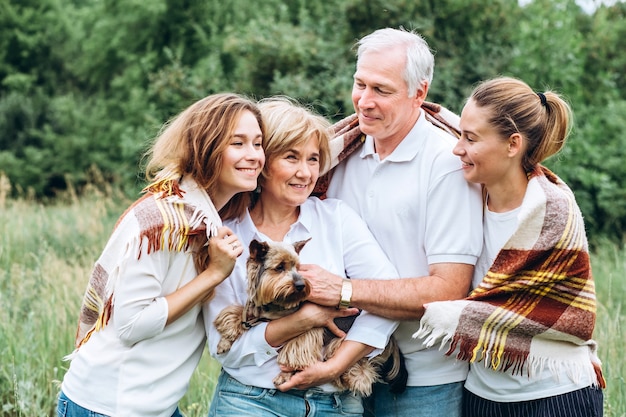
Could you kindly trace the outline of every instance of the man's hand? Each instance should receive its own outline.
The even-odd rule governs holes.
[[[313,264],[301,264],[298,271],[311,285],[311,292],[307,299],[317,304],[326,306],[337,307],[340,301],[343,277],[333,274],[317,265]]]

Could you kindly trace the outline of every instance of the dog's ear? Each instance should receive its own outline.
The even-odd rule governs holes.
[[[297,254],[299,254],[301,250],[307,242],[311,240],[311,238],[308,238],[308,239],[296,242],[293,245],[295,250]]]
[[[255,239],[253,239],[250,243],[249,247],[250,257],[258,262],[262,262],[266,255],[269,249],[269,245],[265,242],[261,242]]]

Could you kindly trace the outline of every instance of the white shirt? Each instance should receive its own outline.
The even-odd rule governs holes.
[[[462,263],[474,265],[482,249],[482,204],[479,186],[469,184],[463,177],[460,160],[452,152],[456,139],[428,122],[422,114],[409,134],[388,157],[380,161],[374,149],[373,138],[368,136],[360,152],[353,153],[335,169],[327,195],[344,201],[357,211],[365,221],[379,243],[402,277],[417,277],[429,275],[429,265],[436,263]],[[438,348],[425,349],[420,340],[412,339],[412,335],[419,327],[419,320],[401,322],[395,334],[405,358],[409,372],[408,386],[429,386],[461,381],[466,378],[468,366],[444,355]]]
[[[113,234],[129,234],[126,253],[119,259],[110,279],[116,282],[113,313],[107,326],[91,335],[90,339],[74,353],[70,366],[62,381],[62,389],[69,399],[83,407],[101,414],[119,417],[171,417],[188,387],[189,381],[201,357],[206,337],[200,304],[196,305],[180,318],[166,326],[168,306],[164,297],[195,278],[197,274],[191,252],[168,252],[166,240],[163,250],[146,253],[148,245],[144,242],[141,256],[138,260],[139,242],[124,227],[122,222]],[[196,206],[207,207],[206,212],[215,210],[206,193],[195,187],[186,189],[185,200],[192,201]],[[106,247],[102,256],[107,254]]]
[[[547,363],[540,367],[532,376],[522,375],[512,375],[511,371],[504,372],[496,371],[486,367],[484,362],[471,363],[469,373],[465,385],[468,390],[476,395],[489,400],[499,402],[514,402],[525,401],[557,395],[580,389],[592,385],[594,372],[593,366],[589,360],[588,346],[569,346],[558,342],[554,342],[570,360],[579,357],[578,363],[587,367],[586,371],[573,373],[565,369],[558,371],[553,371]],[[474,288],[480,283],[500,251],[518,227],[518,215],[521,208],[503,213],[494,213],[485,208],[484,221],[484,248],[475,269],[473,284]]]
[[[320,200],[311,196],[301,207],[298,221],[292,225],[283,241],[292,243],[312,237],[300,252],[300,263],[317,264],[337,275],[357,278],[398,278],[397,272],[377,243],[361,218],[345,204],[335,199]],[[281,372],[276,360],[277,349],[268,344],[265,338],[266,323],[262,323],[248,330],[234,343],[229,352],[220,355],[216,353],[220,336],[213,323],[218,314],[228,305],[245,305],[247,298],[247,287],[246,262],[249,255],[248,244],[253,239],[264,241],[268,239],[257,230],[248,213],[243,219],[225,222],[244,244],[244,251],[237,261],[232,274],[216,288],[215,296],[205,307],[204,312],[210,353],[221,363],[226,372],[243,384],[265,388],[275,388],[272,380]],[[355,321],[346,339],[357,341],[382,350],[398,323],[368,313],[364,311]],[[337,391],[334,386],[327,384],[320,388],[328,391]]]

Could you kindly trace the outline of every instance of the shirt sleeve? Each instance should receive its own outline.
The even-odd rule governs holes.
[[[265,330],[268,323],[261,323],[243,332],[241,336],[234,342],[229,351],[222,354],[217,354],[217,346],[222,336],[216,329],[214,322],[223,309],[232,305],[244,306],[247,299],[247,282],[245,262],[249,255],[246,249],[239,257],[231,275],[216,288],[214,297],[203,305],[203,313],[208,339],[209,353],[226,368],[240,368],[244,366],[260,366],[271,359],[277,356],[277,349],[268,344],[265,338]]]
[[[432,183],[428,192],[428,199],[425,237],[424,244],[429,265],[437,263],[462,263],[475,265],[482,249],[483,236],[482,227],[482,200],[480,186],[476,184],[471,184],[466,181],[460,169],[449,169],[440,178]]]
[[[138,249],[131,244],[123,259],[112,273],[116,275],[116,280],[114,292],[113,323],[120,339],[126,344],[131,345],[159,334],[165,327],[168,315],[168,305],[163,295],[163,288],[162,283],[168,273],[171,252],[167,250],[156,251],[149,254],[145,253],[138,259],[133,256]]]
[[[339,223],[342,227],[344,262],[347,276],[351,278],[366,279],[393,279],[399,277],[398,272],[375,239],[362,218],[345,203],[340,203],[339,208],[341,219]],[[349,331],[346,339],[362,343],[371,346],[376,349],[370,356],[381,353],[387,343],[389,338],[399,323],[385,318],[362,311]]]

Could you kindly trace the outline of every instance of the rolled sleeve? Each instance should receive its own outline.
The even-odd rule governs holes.
[[[355,321],[352,327],[347,334],[346,340],[355,341],[376,348],[369,356],[375,356],[381,353],[384,349],[388,342],[390,337],[397,327],[399,322],[391,320],[363,311]]]

